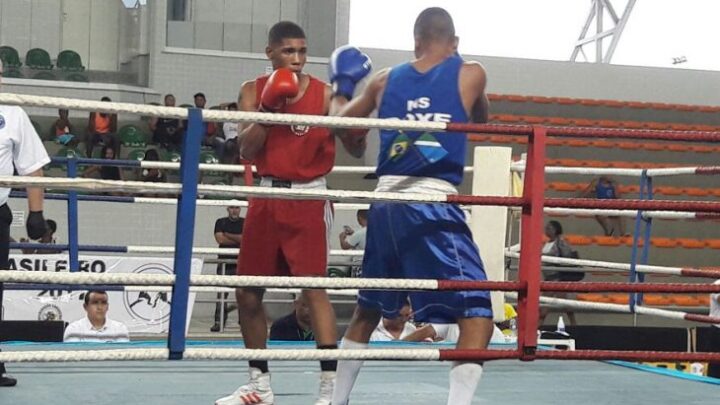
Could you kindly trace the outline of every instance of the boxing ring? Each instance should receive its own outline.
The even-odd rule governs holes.
[[[62,273],[0,271],[0,282],[68,288],[135,286],[169,288],[173,292],[167,343],[116,345],[4,345],[0,360],[10,363],[16,375],[38,375],[21,381],[21,387],[1,395],[18,403],[46,394],[57,400],[57,387],[82,387],[86,390],[62,389],[61,393],[68,402],[106,403],[109,396],[122,394],[124,403],[207,403],[235,386],[245,359],[284,360],[273,364],[275,391],[284,403],[305,403],[314,393],[306,388],[318,377],[299,361],[331,359],[370,359],[353,394],[353,403],[440,403],[446,396],[446,366],[437,361],[487,361],[487,373],[475,397],[487,401],[502,400],[509,403],[555,403],[559,399],[580,402],[590,397],[598,403],[615,403],[629,399],[639,403],[678,398],[684,402],[705,401],[717,387],[681,378],[674,379],[587,360],[720,362],[720,353],[586,350],[562,351],[538,347],[537,324],[541,302],[572,306],[591,304],[540,296],[542,292],[625,292],[633,295],[627,311],[717,324],[718,319],[695,314],[665,314],[642,306],[642,293],[720,293],[720,285],[705,283],[645,283],[641,275],[653,271],[696,277],[718,278],[720,271],[647,267],[645,251],[637,264],[637,240],[641,222],[665,215],[698,218],[717,218],[720,208],[718,202],[653,200],[651,196],[651,177],[665,172],[639,171],[648,191],[638,200],[603,200],[544,198],[544,173],[569,169],[544,167],[546,136],[624,138],[708,142],[720,142],[720,133],[465,124],[366,119],[346,119],[298,115],[211,111],[4,94],[0,94],[0,103],[187,119],[189,124],[179,166],[181,184],[68,178],[0,177],[2,187],[36,186],[70,191],[50,198],[68,199],[68,215],[76,218],[69,223],[69,244],[51,247],[68,249],[72,270],[77,270],[78,251],[174,254],[175,275]],[[193,248],[196,206],[200,203],[226,206],[241,201],[198,201],[198,194],[236,198],[327,199],[357,207],[373,201],[450,203],[471,206],[521,207],[520,248],[508,248],[505,255],[519,260],[518,281],[471,281],[307,278],[190,275],[192,254],[237,254],[237,249]],[[198,165],[202,121],[306,125],[352,128],[387,128],[419,131],[481,132],[528,137],[527,159],[513,169],[525,173],[522,197],[462,195],[436,195],[336,190],[307,190],[197,184],[199,170],[240,170],[222,165]],[[303,346],[273,345],[267,350],[248,350],[227,343],[187,341],[186,334],[188,295],[192,289],[229,287],[375,289],[438,291],[477,289],[507,292],[517,299],[518,325],[517,345],[492,347],[488,350],[457,350],[441,345],[378,345],[369,350],[317,350]],[[603,213],[636,217],[635,247],[631,264],[606,264],[630,273],[629,282],[541,282],[541,262],[603,266],[599,261],[564,262],[573,259],[541,258],[543,211]],[[102,246],[77,244],[77,200],[97,198],[77,195],[79,191],[166,195],[178,198],[98,197],[98,201],[177,204],[175,247]],[[718,167],[683,168],[683,173],[720,174]],[[145,167],[171,168],[171,162],[139,162]],[[76,175],[77,159],[68,159],[69,176]],[[334,251],[330,254],[356,256],[358,251]],[[698,377],[694,380],[713,383],[717,380]],[[626,308],[604,307],[608,310],[624,312]],[[412,361],[412,369],[396,361]],[[607,389],[609,384],[616,388],[617,396]],[[34,388],[29,392],[22,391],[25,384]],[[129,163],[111,161],[103,163],[123,165]],[[184,360],[180,362],[157,362],[161,360]],[[128,367],[119,361],[133,361]]]

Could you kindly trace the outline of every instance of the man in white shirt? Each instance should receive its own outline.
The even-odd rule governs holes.
[[[398,318],[390,319],[383,317],[376,328],[371,335],[370,341],[388,341],[401,340],[415,332],[416,327],[409,321],[412,315],[411,307],[409,301],[400,309]]]
[[[109,308],[107,292],[100,290],[92,290],[85,294],[83,307],[87,313],[87,317],[80,319],[69,324],[64,333],[64,342],[129,342],[129,332],[127,326],[120,322],[107,318],[107,313]]]
[[[20,107],[0,105],[0,176],[12,176],[15,168],[20,176],[43,176],[42,168],[51,161],[41,140],[24,110]],[[27,217],[26,230],[30,239],[38,239],[46,233],[46,222],[43,216],[43,209],[44,193],[42,188],[27,188],[29,213]],[[12,212],[7,204],[11,188],[0,187],[0,271],[8,268],[10,234],[10,225],[12,221]],[[4,364],[0,362],[0,387],[14,386],[17,382],[14,378],[6,377]],[[3,300],[3,286],[0,282],[0,305]],[[3,72],[2,60],[0,61],[0,80]]]
[[[361,250],[365,248],[365,244],[367,225],[367,218],[368,210],[357,210],[357,222],[362,228],[355,230],[348,226],[346,226],[343,232],[339,236],[341,247],[345,250],[356,249]]]

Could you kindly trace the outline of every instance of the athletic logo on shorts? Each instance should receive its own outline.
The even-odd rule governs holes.
[[[6,126],[5,125],[6,122],[4,117],[1,113],[0,115],[0,129],[2,129]]]
[[[309,131],[310,130],[310,126],[304,125],[293,125],[290,127],[292,132],[297,136],[302,136],[306,135]]]
[[[156,291],[128,291],[124,293],[124,305],[126,309],[135,319],[139,319],[154,324],[163,323],[169,319],[170,313],[170,293],[164,291],[160,292]],[[155,263],[148,263],[134,270],[133,273],[138,274],[173,274],[171,269],[163,264]]]

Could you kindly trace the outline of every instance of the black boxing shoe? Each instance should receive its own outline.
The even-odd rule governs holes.
[[[18,381],[14,378],[13,378],[6,375],[4,376],[0,376],[0,387],[12,387],[16,385]]]

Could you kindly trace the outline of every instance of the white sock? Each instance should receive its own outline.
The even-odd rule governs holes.
[[[346,405],[355,382],[363,364],[363,361],[355,360],[339,360],[337,366],[336,377],[334,390],[332,400],[332,405]],[[359,343],[343,338],[340,345],[341,349],[367,349],[368,343]]]
[[[476,388],[482,376],[483,369],[481,365],[476,363],[466,363],[454,362],[450,372],[450,386],[447,405],[471,405]]]

